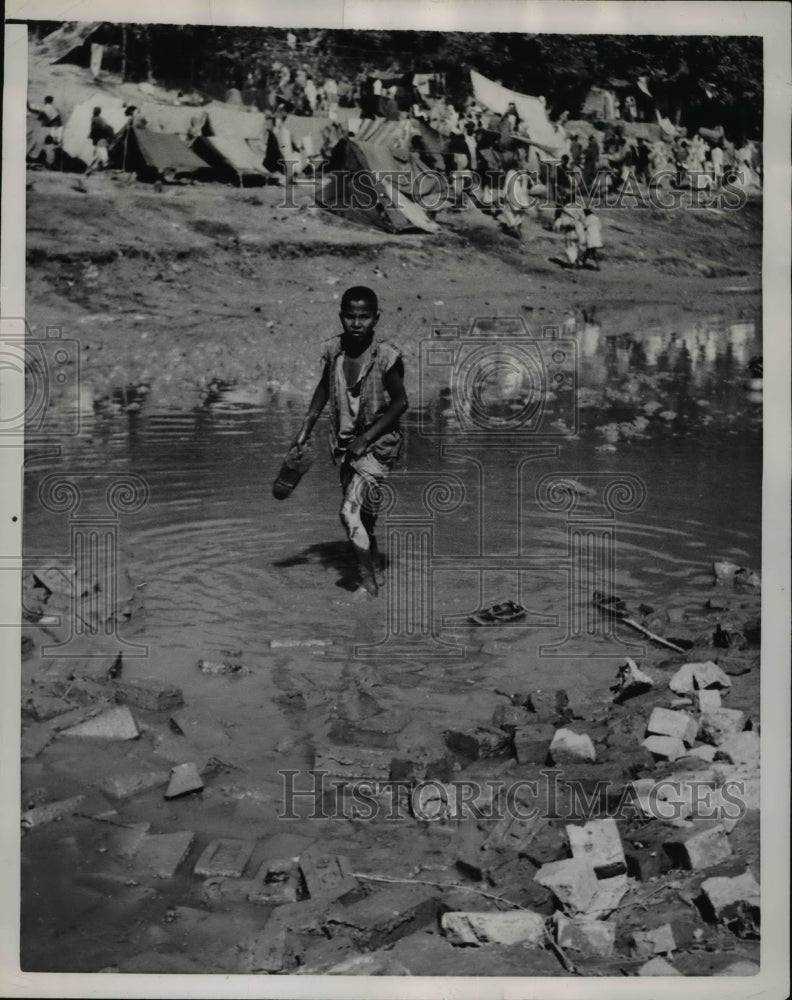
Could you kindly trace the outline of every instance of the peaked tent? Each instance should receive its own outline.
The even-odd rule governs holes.
[[[184,140],[200,134],[206,134],[208,119],[206,109],[202,107],[160,104],[152,102],[135,103],[146,122],[146,128],[151,132],[174,134]]]
[[[219,102],[213,102],[205,107],[209,118],[209,129],[206,134],[210,136],[218,136],[237,140],[256,139],[263,140],[266,126],[266,117],[263,113],[254,111],[246,112]]]
[[[200,136],[192,145],[192,150],[210,165],[219,179],[233,182],[243,186],[246,182],[263,183],[275,175],[264,167],[264,145],[262,140],[249,140],[215,136]]]
[[[499,114],[505,114],[509,103],[514,103],[521,121],[520,131],[536,142],[537,146],[545,150],[552,150],[554,154],[560,156],[564,149],[565,137],[563,129],[557,129],[549,122],[544,104],[537,98],[512,91],[476,72],[471,70],[471,81],[476,101],[480,104]]]
[[[440,228],[412,198],[420,185],[421,194],[428,198],[436,195],[438,186],[436,177],[422,169],[422,164],[399,163],[384,146],[354,139],[341,140],[333,152],[330,174],[323,188],[317,194],[317,202],[323,207],[335,211],[352,220],[366,224],[373,224],[392,233],[419,231],[434,233]]]
[[[383,118],[363,119],[353,137],[358,141],[369,142],[385,147],[398,159],[405,162],[409,159],[410,142],[413,131],[411,122],[408,118],[400,121],[390,121]]]
[[[139,180],[155,180],[165,177],[193,176],[209,169],[207,163],[193,152],[175,135],[152,131],[148,129],[131,127],[126,129],[116,137],[110,151],[110,161],[112,165],[125,171],[136,173]]]
[[[112,98],[97,91],[93,96],[76,106],[64,128],[63,139],[63,149],[69,157],[86,165],[91,162],[93,155],[93,144],[88,137],[93,110],[96,106],[101,108],[102,117],[116,132],[120,131],[127,122],[122,101],[116,98]]]

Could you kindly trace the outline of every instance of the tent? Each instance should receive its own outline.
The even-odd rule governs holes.
[[[117,135],[110,149],[110,161],[112,166],[128,172],[135,172],[140,180],[174,179],[178,177],[193,176],[209,169],[207,163],[192,151],[175,135],[153,131],[143,128],[129,127]]]
[[[352,220],[366,224],[373,224],[392,233],[419,231],[434,233],[439,227],[413,199],[418,192],[436,202],[439,185],[436,175],[427,171],[419,161],[398,162],[386,147],[355,139],[344,139],[334,149],[330,166],[331,170],[323,188],[317,194],[317,201],[323,207],[335,211]]]
[[[202,136],[197,138],[191,147],[193,151],[210,165],[219,180],[231,181],[241,186],[247,183],[264,183],[274,175],[263,166],[265,153],[263,140],[230,138],[217,136]]]
[[[562,129],[558,130],[549,122],[544,104],[537,98],[512,91],[476,72],[471,70],[471,81],[476,101],[485,107],[499,114],[505,114],[509,103],[514,103],[521,121],[520,131],[536,142],[537,146],[560,156],[564,149],[565,136]]]
[[[200,134],[206,134],[208,118],[205,108],[188,106],[160,104],[152,102],[135,103],[146,122],[146,128],[153,132],[172,134],[183,139],[191,139]]]
[[[209,118],[209,130],[205,133],[210,136],[215,136],[238,140],[257,139],[262,141],[266,128],[266,117],[263,113],[254,111],[244,111],[220,102],[212,102],[205,108]]]
[[[90,163],[93,157],[93,143],[88,139],[93,109],[97,107],[101,108],[102,117],[116,132],[120,131],[128,121],[124,113],[123,102],[119,99],[110,97],[97,91],[93,96],[76,106],[64,128],[63,139],[63,149],[69,157],[86,165]]]
[[[409,159],[410,145],[410,140],[413,133],[412,124],[409,119],[398,121],[390,121],[382,118],[363,119],[354,134],[354,138],[359,141],[368,142],[386,147],[400,161],[405,162]]]
[[[46,36],[37,46],[37,57],[46,59],[51,64],[57,63],[66,58],[76,50],[82,47],[88,40],[105,22],[68,22]]]

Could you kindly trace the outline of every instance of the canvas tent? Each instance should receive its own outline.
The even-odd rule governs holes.
[[[238,140],[255,139],[263,139],[266,126],[266,116],[260,112],[245,112],[219,102],[213,102],[206,107],[209,121],[209,128],[205,134]]]
[[[192,177],[209,170],[207,163],[192,151],[175,135],[153,131],[143,128],[129,127],[117,136],[110,150],[110,165],[125,171],[136,173],[139,180],[156,180],[162,178]]]
[[[565,138],[563,129],[557,129],[549,122],[544,104],[537,98],[512,91],[476,72],[471,70],[471,81],[476,101],[485,107],[499,114],[505,114],[509,103],[513,103],[521,120],[520,132],[529,137],[541,149],[550,155],[559,156],[564,152]]]
[[[37,47],[37,55],[52,64],[58,63],[83,46],[98,30],[104,22],[67,22],[41,40]]]
[[[263,184],[274,175],[264,167],[264,146],[262,140],[229,138],[224,136],[200,136],[192,145],[192,150],[210,165],[218,179],[243,185],[253,183]]]
[[[435,233],[439,227],[412,198],[418,191],[438,208],[443,207],[437,203],[438,183],[436,176],[425,171],[420,163],[397,161],[386,147],[355,139],[344,139],[336,146],[330,165],[331,171],[324,186],[317,195],[317,201],[322,206],[360,223],[377,226],[393,233],[416,231]]]
[[[373,143],[385,147],[398,159],[404,162],[409,159],[410,143],[412,132],[412,124],[410,120],[390,121],[382,118],[363,119],[354,134],[355,140]]]
[[[63,139],[63,147],[66,154],[72,159],[86,165],[90,163],[93,157],[93,144],[88,136],[94,107],[99,107],[103,118],[116,132],[120,131],[127,122],[122,101],[116,98],[112,98],[97,91],[93,96],[76,106],[64,128]]]
[[[206,110],[200,107],[182,106],[159,104],[152,102],[143,102],[135,104],[139,111],[146,121],[146,128],[152,132],[165,133],[177,136],[183,140],[194,138],[197,134],[206,134],[208,120]]]

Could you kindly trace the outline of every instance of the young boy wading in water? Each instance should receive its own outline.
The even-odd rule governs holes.
[[[375,327],[380,317],[376,294],[368,287],[356,286],[345,291],[341,300],[340,316],[343,332],[326,343],[322,355],[323,370],[295,444],[302,447],[309,438],[314,425],[326,404],[330,402],[331,444],[334,463],[339,466],[343,497],[340,516],[360,566],[362,586],[358,592],[376,596],[384,580],[375,535],[377,483],[387,475],[400,453],[402,442],[399,419],[409,406],[403,383],[403,363],[400,349],[388,341],[375,341]]]

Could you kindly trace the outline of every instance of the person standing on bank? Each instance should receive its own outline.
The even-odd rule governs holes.
[[[322,355],[322,374],[313,394],[305,419],[293,444],[302,449],[308,441],[314,426],[328,401],[331,427],[330,443],[333,461],[339,468],[343,496],[340,517],[358,562],[362,579],[357,594],[376,596],[384,580],[375,534],[377,485],[386,477],[399,455],[402,445],[400,418],[409,406],[404,386],[404,367],[400,348],[386,340],[375,340],[375,329],[380,317],[377,296],[370,288],[355,285],[344,292],[340,306],[341,334],[325,343]]]

